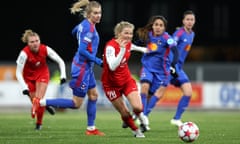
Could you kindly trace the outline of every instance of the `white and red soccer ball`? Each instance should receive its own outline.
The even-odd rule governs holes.
[[[192,142],[196,140],[199,136],[199,129],[197,125],[193,122],[188,121],[188,122],[183,123],[180,127],[179,125],[178,131],[178,135],[181,140],[185,142]]]

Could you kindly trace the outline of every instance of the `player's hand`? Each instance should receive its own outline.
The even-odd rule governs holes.
[[[60,81],[60,85],[64,84],[65,82],[66,84],[66,79],[64,78],[63,77]]]
[[[171,65],[170,70],[170,74],[175,78],[179,77],[178,76],[175,65]]]
[[[23,95],[25,95],[30,96],[29,92],[30,91],[26,89],[22,91]]]
[[[99,58],[96,57],[95,59],[95,63],[101,67],[103,67],[103,60]]]

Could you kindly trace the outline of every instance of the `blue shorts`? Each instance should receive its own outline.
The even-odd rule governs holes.
[[[190,82],[189,78],[186,73],[185,73],[183,69],[180,69],[176,72],[178,73],[178,77],[176,78],[175,79],[172,75],[171,78],[171,79],[170,83],[175,86],[178,87],[179,87],[183,84],[189,82]]]
[[[80,97],[85,97],[89,89],[91,89],[95,87],[96,87],[96,80],[94,74],[94,73],[91,69],[87,69],[89,70],[86,70],[77,77],[73,77],[69,83],[69,85],[71,88],[73,92],[73,95]]]
[[[167,87],[169,83],[170,79],[169,74],[162,74],[155,72],[151,72],[147,70],[147,69],[143,67],[141,71],[140,81],[142,82],[146,82],[150,84],[150,93],[154,93],[160,86],[164,86]]]

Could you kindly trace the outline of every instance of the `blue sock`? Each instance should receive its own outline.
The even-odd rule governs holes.
[[[152,110],[156,104],[159,99],[159,98],[154,95],[152,96],[151,97],[147,105],[146,113],[145,111],[144,113],[147,117]]]
[[[141,93],[141,98],[143,106],[143,109],[144,115],[147,108],[147,98],[146,94]]]
[[[88,126],[95,126],[95,123],[94,123],[96,116],[96,104],[97,100],[89,100],[88,98],[87,106],[87,110],[86,108],[87,112],[87,115],[88,119],[87,117]]]
[[[186,108],[188,107],[190,100],[191,97],[189,96],[182,96],[178,104],[178,105],[175,116],[174,115],[174,119],[178,119],[176,120],[181,119],[181,117]]]
[[[56,108],[70,108],[75,109],[75,105],[73,101],[74,100],[69,99],[59,98],[55,99],[47,99],[46,102],[46,106],[52,106]]]

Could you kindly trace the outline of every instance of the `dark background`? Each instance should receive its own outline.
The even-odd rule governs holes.
[[[101,23],[96,26],[101,38],[98,56],[100,56],[105,43],[108,40],[113,36],[113,29],[116,23],[122,20],[126,20],[132,22],[136,28],[143,26],[147,23],[149,17],[153,15],[162,15],[166,17],[168,21],[168,26],[167,31],[171,34],[175,29],[177,27],[182,25],[182,15],[185,10],[193,10],[196,15],[196,23],[194,29],[196,35],[191,52],[188,58],[188,61],[215,62],[239,62],[240,58],[239,25],[240,27],[239,17],[240,13],[237,1],[223,0],[196,1],[190,0],[150,0],[145,2],[134,0],[98,0],[102,5],[103,13]],[[71,15],[69,9],[75,1],[71,0],[37,0],[31,1],[27,0],[15,1],[6,1],[1,6],[0,14],[1,18],[1,48],[0,61],[15,61],[21,49],[25,46],[20,39],[25,29],[31,29],[35,31],[40,35],[42,43],[46,44],[53,48],[66,61],[71,61],[74,54],[77,48],[75,38],[71,36],[71,31],[74,26],[80,22],[82,18],[76,15]]]

